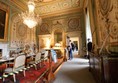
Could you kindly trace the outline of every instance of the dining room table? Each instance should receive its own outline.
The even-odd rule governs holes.
[[[16,56],[11,56],[13,57],[1,57],[0,60],[0,65],[4,63],[13,62],[15,60]],[[29,57],[34,57],[36,55],[34,54],[30,55],[29,53],[27,56],[26,54],[26,59],[31,58]],[[19,54],[18,56],[20,56]]]

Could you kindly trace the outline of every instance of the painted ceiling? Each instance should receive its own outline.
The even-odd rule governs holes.
[[[81,13],[84,4],[84,0],[34,0],[36,5],[35,13],[40,14],[42,16],[52,15],[59,14],[64,14],[69,13],[76,12],[80,11]],[[27,6],[27,4],[28,0],[11,0],[12,2],[24,11],[28,9]]]

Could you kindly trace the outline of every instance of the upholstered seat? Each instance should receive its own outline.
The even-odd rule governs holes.
[[[42,61],[43,59],[44,64],[47,64],[45,63],[48,59],[48,51],[44,51],[42,57]]]
[[[28,64],[30,64],[28,65],[34,64],[35,68],[37,71],[37,66],[35,64],[36,63],[42,64],[40,63],[41,61],[41,53],[37,53],[34,60],[29,62]]]
[[[5,75],[7,73],[13,73],[14,82],[16,82],[15,73],[13,72],[15,72],[23,70],[23,71],[25,77],[25,72],[24,67],[25,69],[25,62],[26,58],[25,55],[20,55],[15,58],[13,68],[9,68],[9,67],[5,69],[3,75]],[[3,81],[5,80],[4,78]]]
[[[44,56],[45,61],[48,57],[48,51],[45,51],[43,56]]]
[[[7,68],[7,70],[6,68],[4,72],[7,73],[8,73],[14,69],[12,68]]]

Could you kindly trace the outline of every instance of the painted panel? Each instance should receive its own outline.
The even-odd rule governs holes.
[[[4,42],[7,41],[7,37],[8,31],[7,33],[8,27],[8,19],[9,11],[9,7],[3,3],[1,1],[0,4],[0,41]]]

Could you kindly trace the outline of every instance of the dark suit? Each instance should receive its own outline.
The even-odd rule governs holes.
[[[92,42],[88,42],[87,48],[88,46],[88,51],[91,52],[92,48]]]

